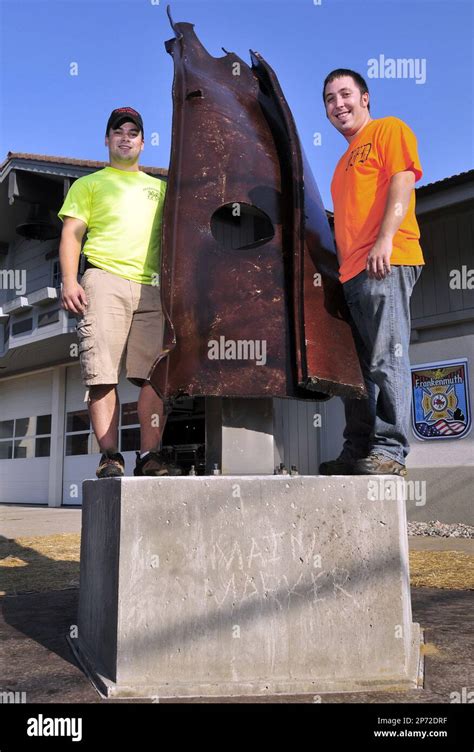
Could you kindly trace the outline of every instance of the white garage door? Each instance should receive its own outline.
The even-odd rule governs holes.
[[[48,504],[49,469],[51,445],[51,421],[52,371],[47,371],[0,381],[0,503]]]

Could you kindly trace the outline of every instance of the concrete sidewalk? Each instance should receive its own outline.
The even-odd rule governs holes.
[[[12,505],[0,504],[0,535],[9,538],[44,536],[65,533],[81,533],[81,517],[82,511],[80,507],[71,508],[65,507],[52,507],[37,505]]]
[[[44,536],[65,533],[81,533],[81,507],[60,507],[56,508],[37,505],[12,505],[0,504],[0,535],[9,538]],[[474,555],[474,539],[419,536],[409,536],[409,549],[415,551],[458,551],[469,554]]]
[[[426,536],[409,536],[409,549],[412,551],[453,551],[462,552],[467,554],[474,555],[474,539],[450,537]]]

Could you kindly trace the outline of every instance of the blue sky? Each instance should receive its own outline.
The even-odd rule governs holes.
[[[333,170],[347,143],[327,122],[321,99],[322,80],[332,68],[349,66],[365,75],[370,90],[372,118],[395,115],[409,124],[417,136],[424,175],[419,186],[474,167],[473,48],[473,2],[469,0],[379,0],[370,3],[345,0],[257,0],[171,0],[173,20],[194,22],[196,33],[212,55],[221,56],[223,46],[249,63],[249,48],[260,52],[275,71],[296,121],[299,133],[327,208],[332,208],[329,188]],[[165,51],[163,42],[174,36],[166,16],[166,0],[1,0],[1,100],[0,161],[11,151],[108,160],[103,138],[106,121],[113,107],[131,105],[144,115],[146,142],[142,164],[167,167],[170,150],[172,59]],[[415,78],[368,78],[369,59],[395,59],[410,58],[426,66],[426,82],[417,83]],[[151,133],[159,133],[159,145],[151,145],[149,138]],[[322,145],[314,146],[313,133],[321,133]],[[78,76],[70,76],[71,63],[78,64]]]

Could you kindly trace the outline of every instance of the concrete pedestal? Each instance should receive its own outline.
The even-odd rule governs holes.
[[[399,487],[397,499],[388,500],[382,484],[374,497],[374,477],[264,476],[176,477],[84,481],[78,638],[69,641],[86,671],[105,696],[138,697],[228,696],[306,693],[416,687],[420,674],[420,628],[412,622],[409,584],[406,515]]]

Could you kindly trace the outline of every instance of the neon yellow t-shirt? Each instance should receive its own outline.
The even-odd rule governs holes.
[[[87,226],[87,238],[83,250],[89,261],[97,267],[142,284],[157,284],[156,274],[160,273],[161,250],[161,231],[166,184],[164,180],[152,177],[141,171],[129,172],[108,166],[100,170],[77,179],[70,188],[58,215],[61,220],[66,216],[81,219]]]

